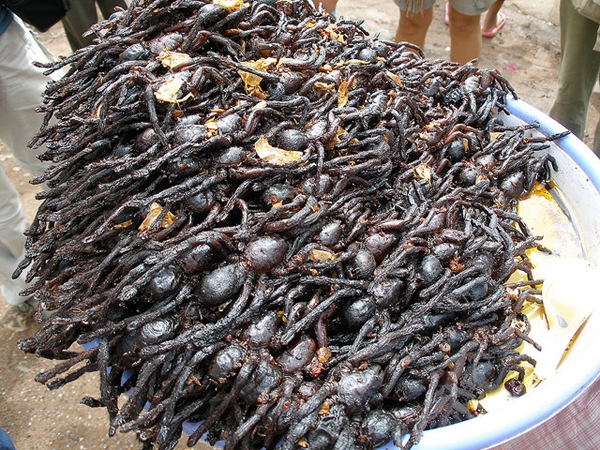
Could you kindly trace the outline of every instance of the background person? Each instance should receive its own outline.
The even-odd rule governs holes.
[[[490,7],[485,16],[483,22],[482,29],[481,27],[483,37],[491,38],[495,37],[498,33],[504,26],[506,22],[506,18],[505,14],[500,11],[504,3],[504,0],[496,0]]]
[[[4,430],[0,428],[0,450],[15,450],[14,444],[8,435]]]
[[[335,15],[335,10],[338,0],[325,0],[319,1],[317,0],[317,4],[320,3],[325,11],[331,14]]]
[[[594,87],[598,80],[600,68],[600,51],[595,50],[596,43],[599,31],[599,24],[581,15],[575,8],[571,0],[560,0],[561,59],[557,91],[549,115],[558,122],[564,126],[580,139],[584,138],[587,115],[591,97]],[[593,152],[600,157],[600,122],[596,127],[594,135]]]
[[[482,44],[481,23],[481,14],[487,11],[495,0],[450,0],[448,7],[448,19],[450,30],[450,60],[460,64],[464,64],[480,56]],[[405,41],[424,49],[426,36],[433,17],[433,10],[436,0],[394,0],[401,10],[395,39],[397,43]]]
[[[93,43],[94,35],[85,37],[81,36],[93,25],[98,22],[97,7],[99,8],[104,20],[114,13],[116,6],[127,10],[127,6],[124,0],[71,0],[71,8],[61,21],[68,41],[70,46],[73,51],[89,45]]]

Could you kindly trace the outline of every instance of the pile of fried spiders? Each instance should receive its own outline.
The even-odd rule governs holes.
[[[359,22],[337,20],[303,0],[132,0],[129,6],[89,29],[97,42],[45,67],[48,72],[66,69],[63,79],[50,83],[44,97],[45,123],[30,145],[47,144],[50,170],[32,181],[48,187],[38,195],[43,201],[27,234],[26,257],[16,272],[27,271],[29,294],[39,301],[38,316],[45,310],[53,313],[35,334],[19,343],[20,349],[58,362],[35,378],[54,390],[90,372],[99,372],[99,393],[82,399],[89,406],[107,408],[110,433],[135,431],[143,449],[174,449],[185,426],[193,425],[186,444],[223,441],[226,449],[372,449],[392,441],[399,448],[411,448],[426,430],[463,421],[485,412],[476,400],[501,385],[510,371],[520,374],[507,386],[513,395],[522,395],[523,363],[536,363],[517,349],[528,337],[529,323],[520,311],[525,302],[540,302],[539,280],[534,280],[525,251],[539,244],[516,212],[517,203],[536,183],[548,181],[556,163],[544,152],[548,138],[531,137],[533,125],[507,126],[498,118],[513,90],[499,72],[427,58],[413,45],[370,38]],[[523,273],[524,282],[506,283],[515,270]]]

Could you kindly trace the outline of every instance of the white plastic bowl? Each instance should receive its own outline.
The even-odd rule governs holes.
[[[595,313],[590,319],[565,360],[554,374],[524,396],[510,401],[505,407],[462,423],[425,431],[420,441],[413,450],[480,450],[503,443],[525,433],[558,413],[594,382],[600,374],[600,357],[595,350],[600,347],[600,313]],[[564,194],[564,199],[573,224],[581,239],[586,259],[592,264],[600,266],[600,161],[586,145],[573,135],[568,135],[551,144],[548,152],[556,159],[559,169],[552,177],[560,191]],[[565,128],[535,108],[520,100],[508,99],[509,116],[504,117],[507,124],[530,123],[540,123],[538,131],[548,136],[564,132]],[[381,448],[396,449],[391,443]]]
[[[600,347],[600,313],[593,314],[557,372],[528,393],[507,403],[505,407],[457,424],[425,431],[420,441],[412,450],[481,450],[501,444],[527,432],[558,413],[594,382],[600,374],[600,359],[595,350]],[[550,144],[548,151],[555,159],[560,169],[551,176],[561,192],[574,226],[581,239],[586,258],[592,264],[600,266],[600,161],[586,145],[573,135],[568,135]],[[503,115],[506,124],[539,123],[538,131],[548,136],[564,132],[565,128],[535,108],[520,100],[508,99],[508,109],[511,115]],[[186,422],[182,425],[184,433],[191,434],[199,424]],[[397,450],[396,446],[391,442],[380,449]],[[216,447],[223,446],[220,441]],[[89,343],[86,348],[96,343]]]

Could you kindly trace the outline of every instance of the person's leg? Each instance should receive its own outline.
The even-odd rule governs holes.
[[[6,432],[2,429],[0,429],[0,449],[5,450],[15,450],[14,444]]]
[[[598,24],[584,17],[575,10],[571,0],[560,0],[561,51],[561,60],[558,83],[558,87],[554,101],[549,113],[551,117],[560,123],[581,139],[584,135],[587,113],[590,99],[594,85],[597,81],[600,65],[600,52],[593,50],[598,30]]]
[[[319,4],[322,6],[325,11],[331,14],[335,11],[335,8],[338,0],[315,0],[315,4],[317,8]]]
[[[52,61],[52,56],[35,39],[29,29],[25,27],[20,19],[16,18],[0,37],[0,139],[9,149],[18,164],[32,175],[41,175],[47,166],[38,159],[37,155],[43,152],[46,148],[32,149],[28,147],[28,143],[39,130],[43,120],[44,115],[34,110],[42,104],[42,96],[47,84],[53,78],[57,79],[61,74],[55,74],[50,77],[43,74],[44,70],[33,65],[34,62],[48,63]]]
[[[396,42],[408,42],[417,46],[423,49],[427,32],[432,21],[433,13],[433,6],[424,10],[423,14],[419,13],[413,14],[409,11],[400,10],[399,21],[395,38]]]
[[[499,21],[498,14],[503,5],[504,0],[496,0],[490,7],[488,11],[484,17],[482,28],[483,31],[491,30],[497,26]]]
[[[593,144],[593,151],[600,159],[600,121],[598,121],[597,125],[596,125]]]
[[[68,41],[73,51],[93,43],[94,36],[82,37],[83,33],[87,31],[90,27],[98,21],[95,0],[71,0],[71,8],[61,21]]]
[[[482,41],[480,25],[480,14],[474,15],[467,15],[460,12],[455,9],[450,4],[449,9],[449,19],[451,47],[450,60],[460,64],[464,64],[474,59],[479,58],[481,53]]]
[[[19,294],[25,287],[25,283],[22,276],[16,280],[12,280],[12,275],[22,257],[25,240],[24,232],[27,226],[24,216],[21,203],[17,192],[7,177],[0,165],[0,275],[1,293],[7,303],[15,306],[24,302],[25,298],[19,296]]]
[[[0,37],[0,139],[11,151],[17,163],[33,175],[40,175],[46,166],[36,156],[46,148],[34,150],[27,147],[27,142],[39,131],[44,115],[35,112],[35,108],[41,105],[43,92],[50,78],[42,74],[44,70],[34,67],[33,61],[50,62],[51,57],[44,48],[39,45],[29,30],[25,27],[20,19],[15,19]],[[22,257],[25,239],[24,232],[27,226],[18,194],[5,173],[0,166],[0,281],[4,298],[10,305],[20,305],[26,299],[17,295],[25,286],[23,279],[13,280],[12,275]]]
[[[481,53],[482,41],[480,21],[481,23],[481,14],[485,13],[493,4],[496,0],[449,0],[448,9],[451,45],[451,52],[450,59],[460,64],[464,64],[474,59],[478,59]]]
[[[124,0],[95,0],[102,14],[105,19],[109,18],[115,11],[115,7],[119,7],[123,9],[127,9],[127,5]],[[332,2],[334,8],[335,6],[335,2]]]

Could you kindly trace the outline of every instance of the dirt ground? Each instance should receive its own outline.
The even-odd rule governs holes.
[[[98,378],[90,375],[57,391],[49,391],[42,385],[34,381],[35,375],[42,369],[51,367],[52,363],[21,352],[16,348],[18,340],[31,335],[35,329],[18,323],[14,314],[4,302],[0,301],[0,411],[0,426],[6,430],[19,450],[36,449],[48,450],[77,449],[83,450],[112,449],[138,449],[140,445],[132,434],[118,434],[110,439],[107,435],[107,416],[104,410],[95,410],[79,404],[79,400],[86,395],[96,396],[98,391]],[[480,63],[482,67],[498,69],[509,81],[523,100],[545,113],[549,111],[557,84],[560,51],[558,9],[559,0],[530,0],[512,1],[508,0],[503,9],[508,21],[500,34],[493,39],[485,39]],[[378,33],[382,39],[393,39],[398,18],[398,10],[392,0],[363,0],[359,2],[340,0],[337,9],[337,16],[352,20],[365,19],[363,27],[373,35]],[[37,189],[28,183],[29,176],[17,167],[6,149],[0,145],[0,160],[22,196],[27,216],[32,218],[38,205],[34,197]],[[443,1],[435,6],[434,21],[427,38],[425,49],[426,56],[432,59],[447,58],[449,54],[448,28],[443,21]],[[69,55],[69,50],[61,26],[57,26],[37,37],[56,55]],[[600,117],[600,95],[594,93],[588,119],[588,127],[591,131]],[[178,449],[186,448],[181,442]]]

